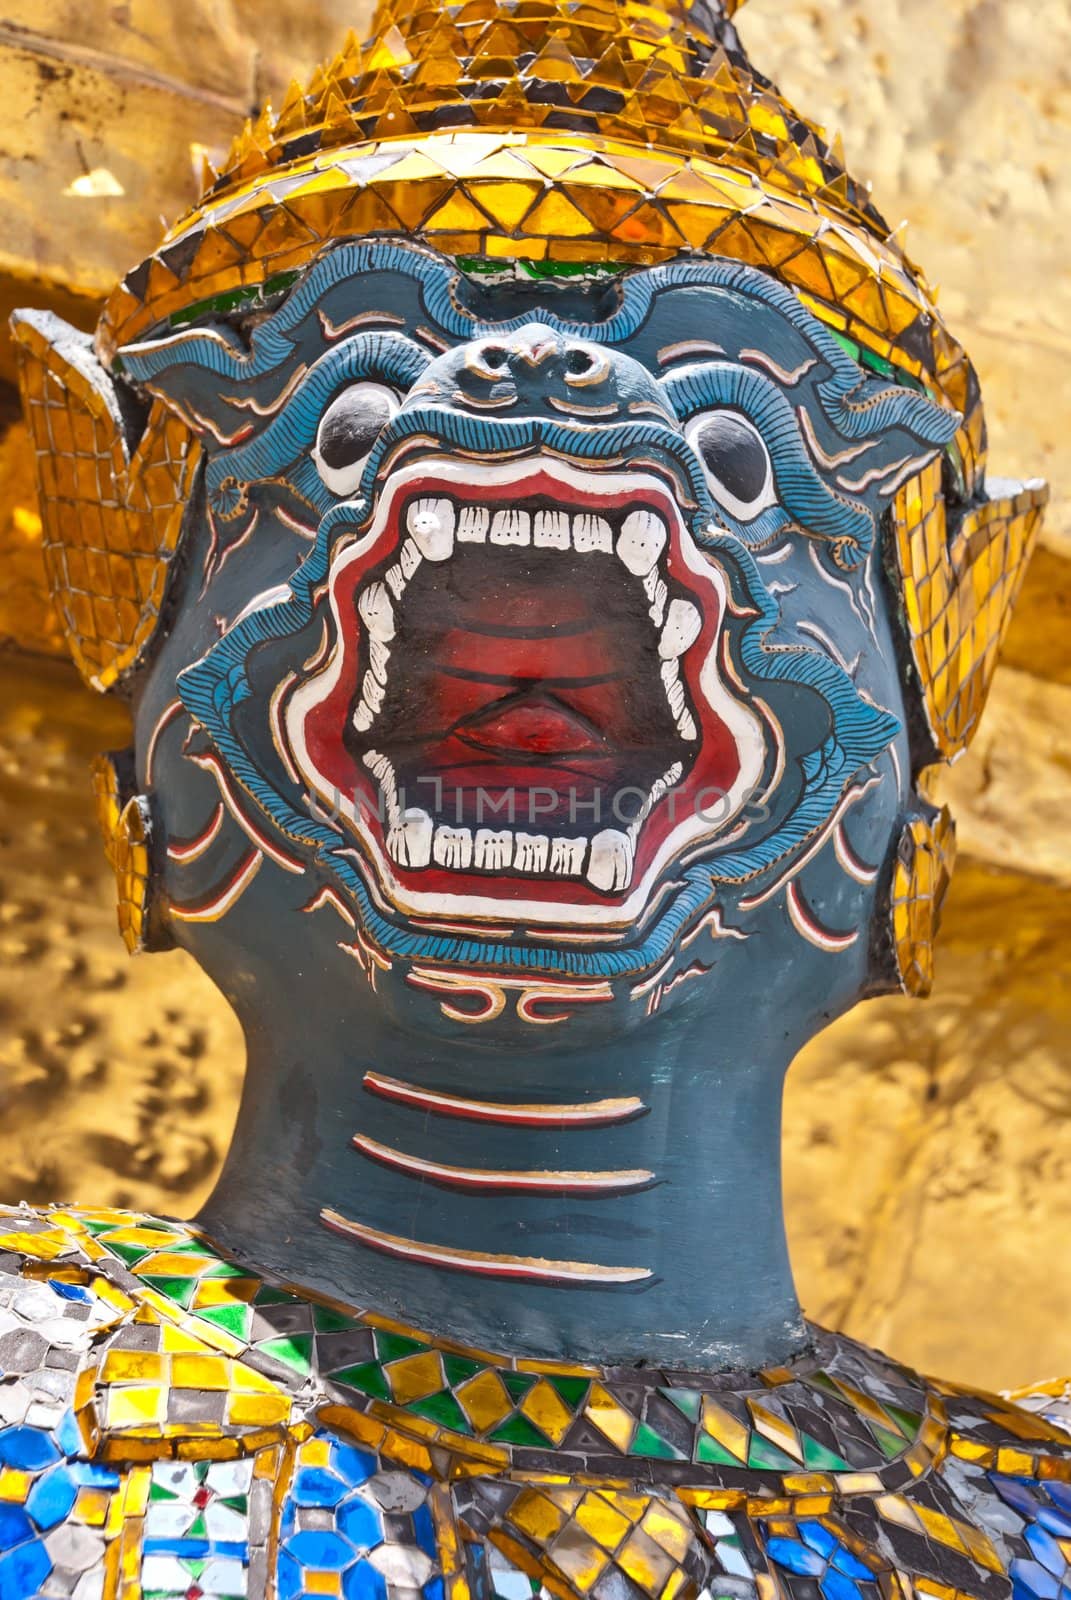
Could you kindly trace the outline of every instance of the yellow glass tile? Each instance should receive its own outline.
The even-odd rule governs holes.
[[[261,1280],[250,1277],[243,1278],[203,1279],[198,1286],[191,1303],[191,1309],[196,1310],[233,1303],[249,1303],[254,1297],[261,1286]]]
[[[635,1420],[601,1384],[593,1382],[584,1413],[593,1424],[610,1439],[619,1451],[625,1452],[630,1445],[635,1427]]]
[[[629,1518],[614,1508],[610,1498],[596,1493],[588,1493],[580,1502],[574,1514],[576,1522],[607,1551],[614,1551],[628,1533],[633,1524]]]
[[[288,1420],[291,1409],[290,1397],[278,1394],[245,1394],[239,1393],[229,1396],[226,1411],[226,1420],[235,1425],[243,1424],[268,1425]]]
[[[1007,1447],[998,1448],[997,1457],[997,1469],[1000,1473],[1011,1476],[1030,1476],[1033,1470],[1034,1460],[1032,1456],[1026,1452]]]
[[[163,1421],[166,1411],[166,1390],[159,1386],[145,1384],[111,1388],[106,1391],[106,1408],[107,1426],[114,1428],[120,1428],[136,1426]]]
[[[548,1544],[564,1525],[565,1519],[560,1509],[546,1496],[535,1490],[523,1490],[511,1506],[508,1513],[509,1520],[538,1543]]]
[[[489,1431],[513,1411],[514,1404],[497,1373],[491,1369],[487,1369],[455,1389],[455,1396],[476,1429],[481,1432]]]
[[[103,1527],[107,1516],[111,1497],[109,1490],[83,1487],[78,1491],[73,1510],[74,1520],[88,1526]]]
[[[327,1467],[330,1459],[330,1440],[321,1438],[311,1438],[299,1447],[298,1456],[301,1466],[318,1467]]]
[[[651,1596],[658,1595],[670,1574],[673,1564],[665,1552],[640,1530],[635,1530],[616,1555],[616,1562],[628,1576]]]
[[[641,1527],[660,1547],[679,1561],[683,1559],[692,1542],[693,1536],[691,1525],[681,1512],[676,1511],[669,1503],[655,1500],[643,1516]]]
[[[167,1370],[165,1359],[159,1354],[149,1351],[119,1349],[109,1351],[105,1357],[101,1370],[101,1380],[106,1383],[114,1383],[138,1381],[149,1383],[159,1383],[165,1378]]]
[[[383,1369],[390,1385],[392,1396],[396,1403],[403,1404],[422,1399],[439,1392],[447,1386],[441,1358],[437,1351],[430,1350],[389,1363]]]
[[[587,1594],[608,1566],[610,1558],[594,1542],[574,1543],[567,1544],[563,1542],[561,1547],[555,1547],[552,1553],[554,1562],[563,1572],[571,1586],[582,1595]]]
[[[706,1395],[703,1404],[703,1428],[732,1454],[742,1461],[746,1461],[750,1434],[748,1427],[715,1401],[712,1396]]]
[[[536,1383],[521,1402],[520,1411],[556,1444],[562,1439],[573,1421],[573,1414],[558,1394],[548,1382],[542,1381]]]
[[[552,188],[527,216],[524,222],[524,232],[529,235],[569,238],[590,235],[593,231],[593,226],[587,217],[559,191]]]
[[[171,1357],[171,1379],[174,1386],[180,1388],[215,1390],[227,1389],[231,1387],[230,1363],[225,1357],[213,1355],[177,1354]]]
[[[490,180],[482,177],[478,180],[471,180],[467,186],[469,191],[477,195],[481,204],[498,226],[510,232],[518,226],[544,192],[542,183],[534,179],[529,182]]]
[[[175,1233],[146,1226],[128,1226],[119,1228],[107,1235],[104,1241],[107,1244],[125,1244],[158,1251],[172,1251],[177,1243],[183,1242]],[[202,1259],[191,1254],[182,1256],[183,1261],[198,1261]],[[206,1259],[212,1259],[210,1253],[206,1252]],[[176,1259],[169,1255],[167,1259]]]
[[[802,1448],[797,1432],[793,1426],[756,1400],[750,1398],[747,1403],[757,1431],[787,1454],[802,1462]]]
[[[26,1499],[34,1479],[34,1474],[3,1467],[0,1471],[0,1500],[23,1504]]]
[[[147,1507],[152,1480],[151,1467],[134,1467],[124,1477],[120,1491],[115,1497],[116,1506],[120,1508],[123,1517],[132,1518],[143,1516]]]
[[[338,1596],[342,1594],[342,1581],[340,1573],[332,1572],[316,1572],[308,1569],[303,1576],[303,1590],[306,1595],[327,1595]]]

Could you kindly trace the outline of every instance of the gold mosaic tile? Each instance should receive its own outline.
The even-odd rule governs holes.
[[[150,886],[150,857],[143,797],[125,797],[116,766],[111,756],[101,755],[94,759],[92,769],[96,815],[104,840],[106,856],[116,878],[118,927],[127,949],[131,954],[145,947]]]
[[[45,336],[38,313],[23,313],[13,322],[24,407],[35,460],[44,561],[49,584],[74,660],[90,686],[102,691],[114,685],[142,654],[159,620],[168,565],[175,550],[200,451],[185,425],[159,402],[153,404],[134,457],[128,459],[115,402],[85,364],[69,358]]]
[[[893,874],[891,906],[894,951],[902,985],[906,993],[923,997],[931,992],[934,976],[934,947],[942,904],[947,890],[955,858],[955,829],[947,806],[931,820],[914,817],[901,834]]]
[[[1036,537],[1048,492],[1040,482],[1009,486],[1009,491],[969,509],[950,527],[942,483],[942,463],[937,459],[902,487],[892,505],[894,541],[913,660],[922,693],[928,727],[936,755],[947,760],[959,754],[970,741],[983,710],[1003,640]]]

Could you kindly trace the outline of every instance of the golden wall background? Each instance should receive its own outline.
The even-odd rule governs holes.
[[[994,470],[1051,478],[1054,504],[1010,634],[981,736],[965,761],[935,780],[959,816],[961,857],[946,911],[935,998],[924,1004],[892,999],[867,1004],[814,1043],[792,1071],[786,1110],[785,1170],[794,1263],[807,1310],[924,1368],[989,1386],[1012,1386],[1071,1369],[1071,921],[1071,482],[1060,450],[1071,429],[1071,7],[1058,0],[750,0],[739,26],[755,59],[801,106],[842,130],[855,172],[870,176],[889,221],[910,217],[909,246],[943,288],[942,305],[978,364],[987,396]],[[82,1199],[191,1215],[210,1186],[230,1132],[242,1073],[242,1047],[234,1019],[181,952],[129,963],[115,934],[110,882],[89,820],[87,764],[94,751],[126,741],[123,707],[91,697],[62,660],[15,648],[56,646],[44,604],[24,441],[12,404],[10,350],[0,349],[0,633],[11,647],[0,659],[0,1200]],[[253,104],[306,73],[348,27],[365,24],[368,0],[278,0],[269,33],[259,0],[55,0],[0,8],[0,74],[9,136],[0,157],[0,313],[19,303],[47,304],[89,327],[99,297],[194,195],[202,147],[222,146]]]

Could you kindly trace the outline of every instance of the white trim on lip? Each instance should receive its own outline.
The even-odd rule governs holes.
[[[580,905],[572,902],[411,890],[401,882],[390,859],[352,800],[327,787],[308,753],[304,732],[305,716],[335,690],[344,665],[343,622],[337,605],[338,575],[353,563],[367,558],[383,536],[396,503],[415,483],[435,487],[457,485],[461,499],[472,486],[473,462],[452,457],[424,458],[391,474],[365,531],[337,557],[329,577],[329,601],[335,625],[335,645],[324,668],[290,693],[284,720],[295,764],[314,793],[348,820],[372,861],[381,892],[402,914],[419,917],[447,916],[468,921],[500,920],[506,903],[511,917],[529,924],[603,928],[632,925],[644,911],[661,874],[688,846],[721,833],[698,815],[685,817],[672,828],[641,878],[621,903],[601,901]],[[536,454],[505,462],[481,464],[481,484],[508,490],[542,472],[559,482],[566,494],[594,500],[629,495],[657,506],[676,536],[658,563],[664,572],[675,549],[692,577],[716,591],[722,617],[728,609],[727,587],[720,571],[697,548],[667,484],[651,471],[581,470],[553,456]],[[737,814],[761,772],[767,744],[758,717],[731,695],[708,660],[717,653],[717,639],[699,675],[701,693],[732,735],[740,756],[740,773],[730,792],[727,820]],[[524,879],[501,877],[494,882],[523,889]],[[508,549],[501,550],[503,562],[512,558]]]

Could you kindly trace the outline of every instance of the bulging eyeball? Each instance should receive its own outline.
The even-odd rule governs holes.
[[[341,497],[352,495],[359,485],[366,460],[377,438],[399,409],[399,399],[392,389],[372,381],[360,381],[350,385],[335,397],[321,419],[311,454],[321,480],[334,495]]]
[[[772,464],[766,444],[755,425],[740,412],[722,409],[704,412],[691,419],[686,428],[686,436],[701,461],[711,492],[720,505],[739,521],[750,522],[777,501]]]

